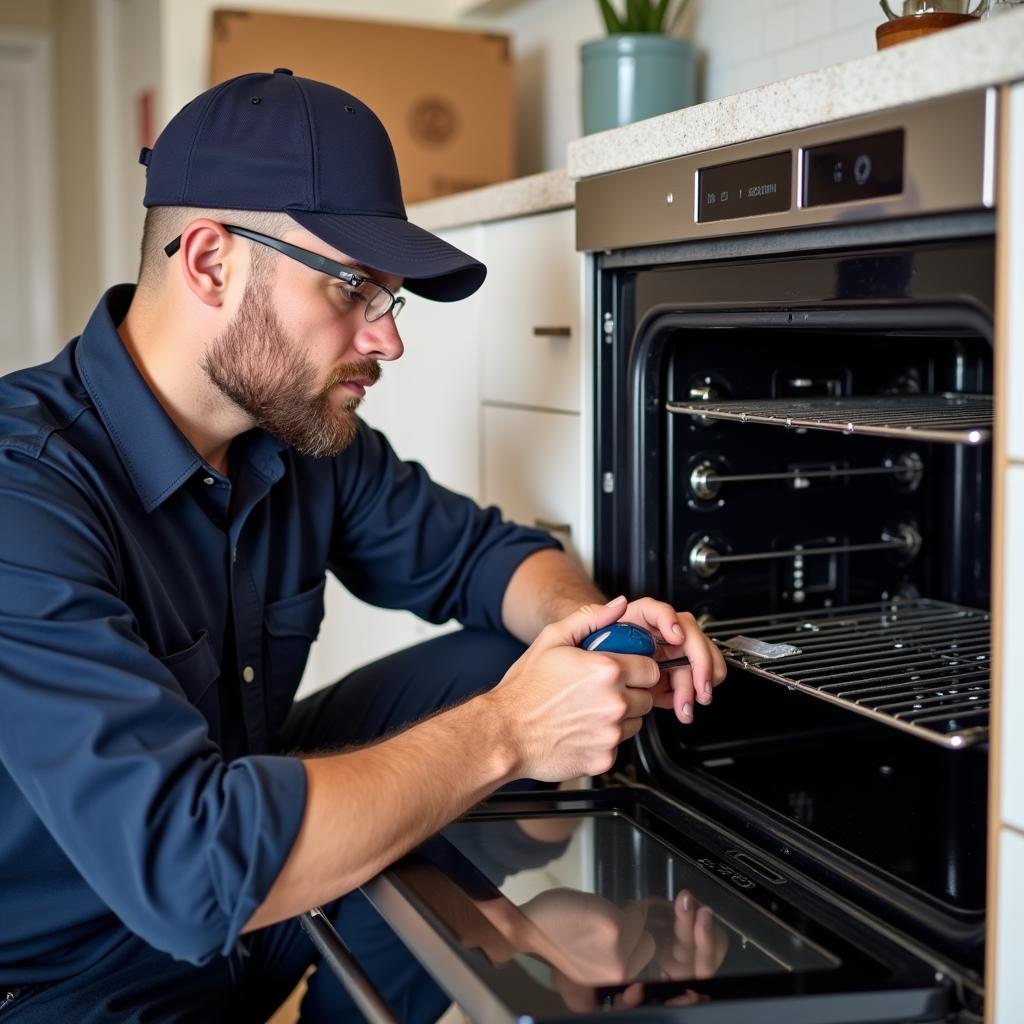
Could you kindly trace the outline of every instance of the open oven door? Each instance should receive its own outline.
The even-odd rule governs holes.
[[[639,1021],[818,1024],[943,1020],[957,1003],[951,982],[861,913],[691,809],[643,786],[498,795],[367,883],[363,891],[412,952],[474,1022],[544,1022],[616,1019]]]

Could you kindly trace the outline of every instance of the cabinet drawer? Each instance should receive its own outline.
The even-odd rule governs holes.
[[[570,551],[577,552],[580,529],[580,431],[578,415],[506,408],[485,405],[483,411],[483,503],[499,505],[506,518],[526,525],[548,528]]]
[[[579,412],[580,405],[580,303],[581,257],[574,251],[574,211],[564,210],[484,226],[484,248],[489,274],[481,291],[482,397],[486,400]]]

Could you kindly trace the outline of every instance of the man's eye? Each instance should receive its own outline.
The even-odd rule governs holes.
[[[352,303],[365,301],[366,297],[366,290],[365,286],[362,282],[357,285],[351,285],[343,282],[337,289],[341,296],[347,301]]]

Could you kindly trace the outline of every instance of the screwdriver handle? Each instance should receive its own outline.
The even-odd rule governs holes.
[[[579,646],[588,651],[602,651],[607,653],[630,654],[653,656],[656,646],[654,639],[651,633],[642,627],[626,623],[616,622],[587,636]]]
[[[623,654],[636,654],[653,657],[657,644],[652,634],[642,627],[627,623],[616,622],[587,636],[579,646],[584,650]],[[663,670],[689,664],[689,660],[686,656],[658,662]]]

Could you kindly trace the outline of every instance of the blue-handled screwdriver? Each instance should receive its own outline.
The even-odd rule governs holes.
[[[579,645],[583,650],[623,654],[637,654],[652,657],[659,643],[650,632],[642,627],[627,623],[616,622],[587,636]],[[660,668],[664,670],[690,664],[688,657],[683,656],[658,662]]]

